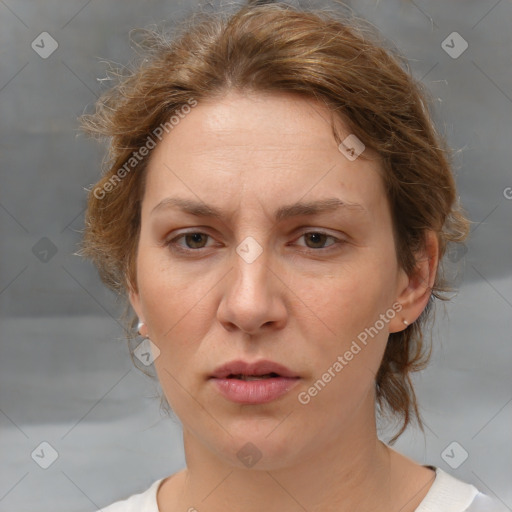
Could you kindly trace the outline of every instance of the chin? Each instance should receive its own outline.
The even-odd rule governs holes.
[[[285,424],[287,422],[272,421],[253,418],[253,420],[239,420],[236,425],[226,423],[226,429],[231,435],[223,436],[223,440],[211,440],[218,455],[222,457],[228,464],[240,469],[255,470],[278,470],[295,464],[294,460],[300,457],[299,444]]]

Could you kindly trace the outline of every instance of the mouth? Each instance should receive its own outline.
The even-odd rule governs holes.
[[[285,395],[298,384],[300,377],[283,377],[274,373],[256,376],[254,375],[230,375],[225,378],[213,378],[212,381],[216,389],[224,398],[233,403],[244,405],[258,405],[267,404]]]
[[[211,374],[209,378],[226,379],[251,380],[256,380],[276,378],[300,378],[298,374],[281,364],[270,360],[261,360],[254,362],[248,362],[241,360],[235,360],[224,364],[219,367]]]
[[[267,374],[261,375],[256,375],[236,374],[238,375],[231,374],[226,377],[228,379],[235,379],[245,381],[264,380],[262,379],[278,378],[282,376],[274,372],[272,372]]]
[[[291,389],[297,385],[301,377],[291,370],[280,364],[269,360],[261,360],[257,362],[249,363],[238,359],[222,365],[209,377],[217,390],[226,399],[237,404],[258,405],[269,403],[287,394]]]

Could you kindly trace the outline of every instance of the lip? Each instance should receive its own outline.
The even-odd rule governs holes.
[[[216,386],[217,390],[226,398],[234,403],[252,405],[263,404],[271,402],[279,398],[288,392],[299,382],[300,378],[278,377],[274,378],[266,378],[261,380],[247,381],[231,378],[213,378],[212,381]]]
[[[235,360],[227,363],[217,368],[210,378],[220,393],[230,401],[240,404],[262,404],[270,402],[282,396],[292,389],[300,381],[300,376],[281,364],[266,360],[261,360],[253,363],[249,363],[241,360]],[[279,376],[259,380],[245,381],[234,378],[227,378],[231,374],[236,375],[240,374],[258,376],[269,373],[275,373]]]
[[[270,373],[277,373],[280,377],[293,378],[301,377],[281,364],[268,360],[261,360],[251,363],[240,360],[233,360],[217,368],[210,377],[220,379],[226,378],[232,374],[236,375],[241,374],[259,376]]]

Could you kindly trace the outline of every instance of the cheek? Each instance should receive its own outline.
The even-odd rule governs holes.
[[[138,280],[140,294],[146,319],[154,338],[163,342],[185,323],[187,322],[187,317],[197,315],[202,309],[202,303],[212,285],[198,278],[193,265],[173,265],[170,258],[166,257],[165,252],[161,249],[140,251],[138,263]]]
[[[303,400],[310,400],[309,404],[299,406],[312,422],[318,425],[327,425],[334,423],[338,425],[350,420],[362,403],[372,400],[375,378],[382,359],[388,337],[387,324],[376,332],[372,328],[381,315],[387,310],[386,297],[382,290],[382,283],[375,279],[367,280],[352,273],[350,279],[331,280],[327,292],[320,293],[316,288],[310,288],[308,299],[304,301],[311,306],[321,320],[315,319],[312,323],[305,315],[300,315],[300,324],[298,328],[306,342],[305,348],[314,369],[312,376],[301,391],[306,392],[301,396]]]
[[[181,418],[192,410],[195,415],[201,414],[201,410],[196,408],[190,396],[195,394],[190,379],[190,368],[200,368],[201,364],[195,361],[197,350],[205,336],[205,331],[211,323],[211,319],[207,318],[207,291],[210,287],[201,285],[194,277],[178,272],[174,272],[162,265],[152,265],[147,259],[140,264],[144,271],[140,274],[139,289],[143,303],[151,341],[157,346],[160,352],[154,364],[162,389],[171,408]]]
[[[358,265],[341,265],[328,277],[324,278],[304,279],[297,283],[294,292],[299,299],[296,304],[301,304],[308,319],[314,319],[316,328],[322,327],[322,332],[332,340],[337,338],[344,340],[354,337],[365,328],[373,324],[386,309],[389,305],[391,285],[390,272],[382,262],[372,261],[368,257],[367,261],[360,261]],[[302,314],[297,318],[303,318]]]
[[[299,331],[307,343],[307,349],[315,363],[315,371],[314,380],[328,381],[329,392],[322,391],[323,398],[319,401],[350,403],[357,403],[373,384],[374,379],[380,365],[387,341],[389,317],[385,323],[379,318],[391,308],[392,273],[380,258],[370,258],[359,266],[340,267],[335,275],[323,280],[314,280],[304,281],[297,293],[308,307],[300,314],[296,313]],[[333,379],[328,373],[329,372],[336,374]],[[339,356],[343,358],[340,363]]]
[[[159,356],[155,361],[155,366],[161,382],[164,387],[174,388],[176,384],[172,376],[181,381],[181,375],[193,361],[193,356],[204,335],[204,331],[212,323],[207,317],[207,292],[211,287],[195,279],[193,275],[171,269],[148,251],[140,260],[139,271],[139,291],[151,341],[157,346],[160,352]]]

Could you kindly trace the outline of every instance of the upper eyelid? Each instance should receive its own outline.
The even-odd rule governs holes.
[[[344,238],[330,234],[330,233],[322,229],[305,228],[293,239],[295,240],[303,236],[311,233],[318,234],[326,235],[328,238],[332,238],[338,242],[343,242]],[[193,230],[179,233],[164,242],[166,245],[176,241],[190,234],[201,234],[211,238],[211,239],[215,238],[212,235],[206,232],[198,230]],[[184,250],[197,251],[204,248],[194,249],[183,247]]]

